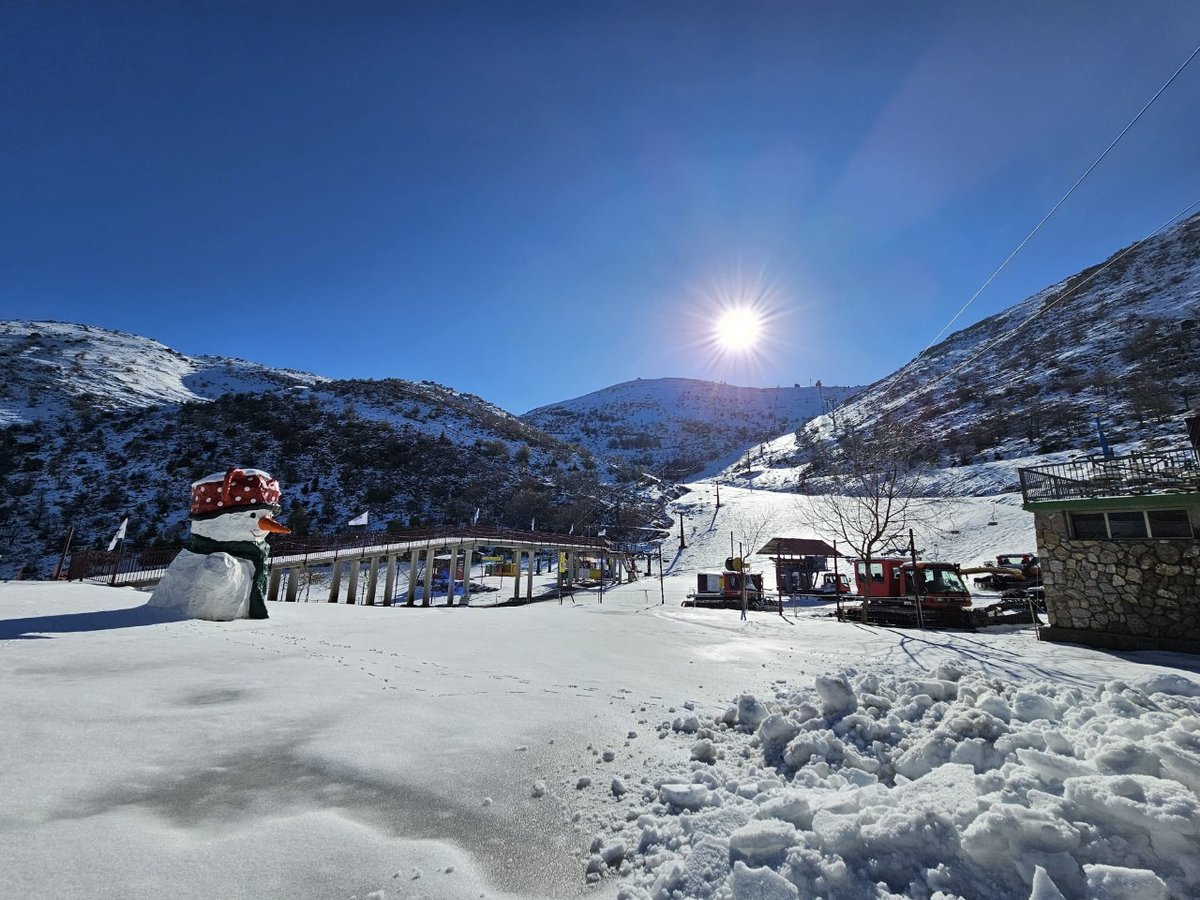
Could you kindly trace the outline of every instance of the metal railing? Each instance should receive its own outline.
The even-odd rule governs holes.
[[[142,585],[155,583],[161,579],[170,564],[179,553],[180,547],[125,549],[118,551],[91,550],[79,551],[72,554],[66,576],[68,580],[103,580],[115,585]]]
[[[1019,469],[1019,475],[1024,502],[1130,496],[1169,492],[1200,493],[1200,471],[1195,454],[1186,450],[1172,453],[1137,454],[1121,457],[1094,456],[1055,465]]]
[[[290,558],[303,557],[306,562],[309,557],[332,553],[343,558],[367,551],[375,553],[388,548],[421,545],[435,548],[443,542],[459,543],[468,540],[476,545],[517,546],[543,545],[548,547],[626,553],[645,553],[648,545],[611,542],[603,538],[538,531],[526,531],[488,526],[442,526],[376,532],[364,530],[327,535],[300,537],[273,534],[268,537],[272,559]],[[114,585],[145,585],[159,582],[181,547],[139,549],[126,547],[119,551],[85,550],[72,553],[66,577],[70,580],[104,581]]]
[[[489,526],[438,526],[420,528],[398,529],[378,532],[365,530],[327,535],[300,537],[288,535],[272,535],[268,538],[274,556],[313,554],[367,547],[414,544],[435,544],[441,541],[469,540],[478,545],[541,544],[614,551],[617,546],[602,538],[538,531],[526,531]]]

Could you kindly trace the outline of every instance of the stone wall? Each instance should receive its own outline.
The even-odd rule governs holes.
[[[1065,511],[1035,513],[1035,527],[1050,627],[1043,630],[1043,637],[1129,649],[1160,647],[1164,649],[1200,650],[1200,540],[1078,540],[1071,538]]]

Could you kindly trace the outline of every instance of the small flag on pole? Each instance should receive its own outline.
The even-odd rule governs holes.
[[[536,518],[534,517],[531,521],[531,532],[535,530]]]
[[[477,524],[479,519],[481,510],[477,507],[474,514],[472,522],[473,525]]]
[[[127,530],[128,518],[126,518],[121,522],[117,531],[114,535],[109,544],[107,549],[111,552],[117,546],[118,542],[125,540]]]
[[[574,528],[574,523],[572,523],[569,530],[568,535],[573,534]]]
[[[349,521],[347,524],[352,526],[359,525],[367,525],[369,518],[369,511],[363,513]]]

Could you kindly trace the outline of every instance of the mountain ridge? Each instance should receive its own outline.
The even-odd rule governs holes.
[[[520,419],[589,450],[596,456],[619,465],[643,467],[672,480],[702,477],[720,469],[722,461],[745,451],[747,447],[769,439],[786,429],[795,429],[822,412],[828,404],[841,402],[861,388],[820,385],[765,388],[739,386],[688,378],[667,377],[623,382],[581,396],[540,407],[523,414]]]
[[[900,369],[864,388],[748,388],[684,378],[637,379],[514,416],[480,398],[426,381],[345,380],[214,356],[189,357],[150,339],[80,324],[0,322],[0,567],[0,575],[33,560],[43,573],[70,523],[84,544],[104,543],[121,517],[131,516],[131,535],[144,542],[177,542],[186,526],[186,484],[229,465],[257,465],[282,477],[288,515],[301,529],[335,530],[367,508],[391,524],[470,521],[477,509],[485,522],[563,528],[604,523],[610,530],[662,521],[663,500],[677,490],[670,481],[695,473],[777,490],[803,490],[820,449],[842,428],[871,428],[882,422],[915,436],[932,437],[935,456],[930,493],[994,494],[1014,490],[1016,467],[1096,451],[1098,424],[1121,452],[1186,447],[1179,417],[1200,407],[1200,220],[1200,214],[946,337]]]
[[[813,462],[839,431],[885,424],[906,433],[935,436],[938,468],[943,472],[985,465],[995,470],[987,479],[935,477],[930,484],[943,493],[969,482],[978,490],[1015,490],[1016,468],[1040,457],[1058,460],[1082,452],[1100,452],[1101,429],[1107,442],[1127,452],[1179,449],[1188,445],[1181,418],[1200,409],[1200,217],[1200,213],[1120,250],[1101,261],[943,339],[896,371],[873,383],[833,412],[814,418],[795,434],[783,434],[767,444],[750,477],[764,486],[797,490],[811,473]],[[745,481],[747,475],[734,467],[721,476]]]

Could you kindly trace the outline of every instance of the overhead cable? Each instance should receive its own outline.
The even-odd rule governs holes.
[[[915,393],[919,394],[931,389],[946,379],[956,374],[984,354],[1009,339],[1031,322],[1062,302],[1078,294],[1079,290],[1127,255],[1183,218],[1200,205],[1200,199],[1196,199],[1179,213],[1169,219],[1152,232],[1116,254],[1102,266],[1051,302],[1045,303],[1035,312],[1019,323],[1009,331],[986,344],[978,351],[952,369],[940,375]]]
[[[1108,154],[1159,97],[1200,52],[1199,44],[1187,58],[1122,130],[1034,228],[1017,246],[985,281],[924,349],[931,348],[963,314],[977,298],[1006,267],[1009,263],[1040,230],[1045,224]]]

